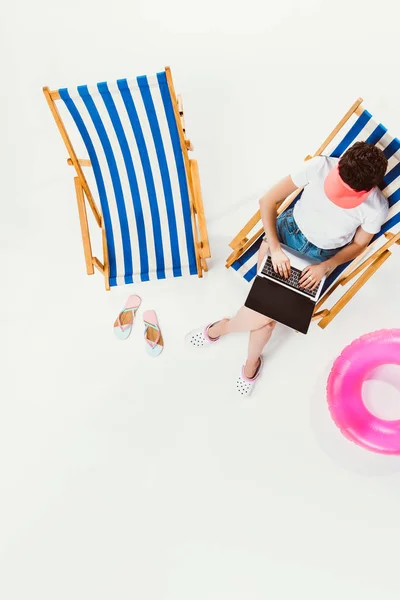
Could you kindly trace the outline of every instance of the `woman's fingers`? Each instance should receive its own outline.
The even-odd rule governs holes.
[[[314,277],[312,277],[312,279],[306,282],[305,289],[312,290],[319,284],[319,280]]]
[[[288,261],[281,263],[278,266],[279,274],[286,279],[290,276],[290,262]]]
[[[273,266],[275,273],[278,273],[283,277],[287,279],[290,275],[290,262],[288,259],[287,261],[280,263],[273,263]]]
[[[309,271],[303,273],[303,275],[299,281],[299,284],[305,289],[311,289],[317,282],[316,277],[312,275],[313,274]]]
[[[302,275],[299,281],[299,284],[302,285],[307,281],[309,276],[310,276],[308,270],[309,272],[309,267],[307,267],[307,268],[303,270]]]
[[[315,280],[310,280],[312,281],[307,281],[306,286],[305,284],[304,289],[311,290],[315,283]]]

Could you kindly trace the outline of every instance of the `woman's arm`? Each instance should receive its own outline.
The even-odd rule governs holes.
[[[336,267],[353,259],[360,255],[368,246],[374,236],[371,234],[364,231],[361,226],[357,230],[352,243],[345,247],[324,263],[328,269],[328,274],[330,274]]]
[[[318,286],[319,283],[323,277],[328,275],[336,268],[340,265],[350,261],[358,256],[367,248],[373,237],[373,234],[367,233],[360,226],[356,232],[353,242],[342,249],[335,255],[329,259],[317,265],[310,266],[305,269],[299,283],[302,284],[305,289],[313,289]]]
[[[283,276],[287,278],[290,274],[290,262],[288,258],[281,248],[276,229],[277,209],[288,196],[297,189],[289,175],[271,188],[260,200],[260,210],[262,222],[265,230],[271,254],[271,259],[275,272],[279,272]]]

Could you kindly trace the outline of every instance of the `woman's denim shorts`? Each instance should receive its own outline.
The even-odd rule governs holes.
[[[293,208],[289,208],[278,217],[276,225],[278,237],[279,241],[289,247],[310,258],[319,262],[322,262],[334,256],[341,248],[331,249],[322,249],[309,242],[299,228],[293,216]]]

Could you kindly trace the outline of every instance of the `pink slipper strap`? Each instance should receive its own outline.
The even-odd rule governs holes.
[[[117,323],[122,332],[129,328],[132,327],[138,307],[135,307],[131,308],[127,308],[123,310],[122,310],[118,316]],[[133,316],[132,323],[131,323],[124,325],[121,322],[121,318],[122,314],[131,311]]]
[[[144,320],[145,328],[144,334],[145,338],[145,340],[152,349],[153,349],[157,346],[158,342],[160,339],[161,335],[159,327],[155,324],[150,323]],[[158,332],[158,334],[155,341],[152,341],[148,339],[146,335],[148,328],[152,328]]]
[[[251,383],[255,382],[259,377],[261,374],[263,363],[263,361],[261,357],[260,356],[260,361],[256,374],[253,378],[249,378],[246,376],[244,371],[245,367],[243,364],[242,368],[242,377],[246,382]]]
[[[208,333],[208,331],[213,325],[217,323],[216,321],[215,323],[211,323],[205,327],[204,331],[203,333],[206,340],[211,343],[216,342],[220,339],[220,336],[219,336],[215,338],[211,338]]]

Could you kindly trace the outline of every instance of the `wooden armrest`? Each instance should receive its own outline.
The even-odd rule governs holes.
[[[394,236],[396,235],[389,231],[384,234],[385,236],[388,240],[392,240]],[[400,239],[396,239],[398,240],[394,242],[395,244],[400,245]]]
[[[236,249],[238,245],[240,245],[243,240],[247,237],[250,232],[257,224],[261,218],[260,210],[258,210],[253,216],[233,239],[229,245],[232,249]]]
[[[91,161],[88,159],[78,159],[79,165],[87,167],[92,166]],[[67,164],[71,166],[73,166],[73,162],[71,158],[68,158],[67,160]]]

